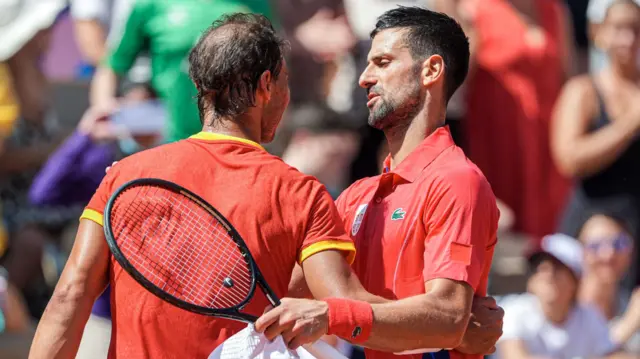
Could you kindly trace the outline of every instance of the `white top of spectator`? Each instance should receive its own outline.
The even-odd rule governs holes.
[[[369,39],[369,34],[374,28],[378,17],[388,10],[395,8],[399,5],[406,6],[420,6],[424,7],[426,1],[422,0],[344,0],[344,5],[348,20],[356,36],[362,40]]]
[[[549,357],[559,359],[569,359],[599,357],[613,352],[616,347],[610,338],[608,325],[605,318],[594,308],[588,306],[580,305],[574,308],[564,326],[557,326],[546,319],[536,297],[528,293],[511,297],[500,303],[505,311],[503,334],[499,343],[508,340],[519,339],[523,341],[530,355]]]

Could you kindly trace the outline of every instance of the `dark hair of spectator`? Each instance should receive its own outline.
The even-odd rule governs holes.
[[[223,117],[234,117],[242,114],[255,105],[255,93],[262,74],[269,70],[275,82],[282,68],[286,42],[277,35],[270,21],[260,14],[234,13],[223,16],[214,22],[203,34],[189,55],[189,73],[198,90],[197,99],[201,123],[209,112],[213,112],[213,120]]]
[[[389,29],[407,29],[405,36],[405,42],[414,60],[419,61],[424,61],[430,56],[437,54],[443,58],[445,65],[446,76],[445,80],[446,102],[452,97],[455,92],[462,84],[467,76],[470,56],[469,41],[460,25],[452,18],[444,14],[417,7],[408,7],[400,6],[386,12],[378,18],[375,29],[370,34],[372,39],[381,31]]]

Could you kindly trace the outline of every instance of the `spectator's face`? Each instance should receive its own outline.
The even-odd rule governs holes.
[[[394,126],[407,125],[422,107],[424,99],[420,82],[421,63],[414,60],[405,42],[405,29],[388,29],[377,34],[372,42],[372,47],[369,53],[369,64],[362,74],[359,81],[360,86],[367,90],[369,100],[367,104],[369,111],[369,125],[379,129],[384,129]]]
[[[618,3],[609,8],[607,15],[598,34],[599,38],[598,40],[601,45],[608,53],[612,61],[624,64],[635,65],[638,51],[640,48],[640,10],[634,4]]]
[[[277,128],[290,101],[290,94],[288,80],[288,68],[286,62],[283,61],[282,68],[277,79],[272,81],[274,88],[271,94],[271,98],[264,108],[262,124],[262,134],[261,143],[268,143],[272,141],[275,136]]]
[[[534,273],[529,280],[528,287],[529,291],[537,297],[545,305],[559,306],[569,308],[576,295],[578,283],[575,277],[569,268],[554,259],[548,258],[540,261],[536,268]]]
[[[632,259],[632,250],[633,242],[630,236],[626,233],[622,227],[609,217],[599,215],[591,218],[585,223],[579,237],[585,248],[585,275],[597,276],[604,280],[619,281],[628,270]]]

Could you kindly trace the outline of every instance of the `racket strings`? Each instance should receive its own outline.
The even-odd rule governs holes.
[[[212,214],[186,196],[160,187],[138,186],[125,190],[117,199],[112,208],[110,217],[112,230],[116,241],[123,254],[136,269],[150,282],[165,292],[181,300],[201,307],[217,309],[230,308],[240,305],[251,293],[252,274],[242,253],[225,228]]]

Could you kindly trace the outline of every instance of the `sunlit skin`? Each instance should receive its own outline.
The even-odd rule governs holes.
[[[368,65],[360,77],[359,85],[367,90],[368,101],[367,106],[370,112],[368,121],[371,126],[383,130],[388,143],[392,168],[416,148],[427,136],[444,123],[446,108],[444,104],[445,67],[443,58],[439,55],[428,56],[424,61],[415,59],[406,45],[406,29],[388,29],[380,32],[374,37],[368,57]]]
[[[286,62],[283,60],[282,68],[275,81],[272,80],[273,92],[269,100],[264,107],[263,117],[261,122],[262,126],[261,134],[261,143],[267,143],[272,142],[276,134],[276,130],[282,119],[284,113],[290,101],[290,91],[288,82],[289,74]]]
[[[383,130],[393,126],[400,126],[407,125],[423,107],[425,95],[420,82],[415,79],[420,76],[421,68],[421,63],[414,60],[405,42],[404,37],[406,30],[391,30],[382,31],[373,40],[372,48],[369,55],[369,64],[361,76],[360,83],[367,91],[368,101],[367,106],[370,112],[368,122],[372,127]]]

